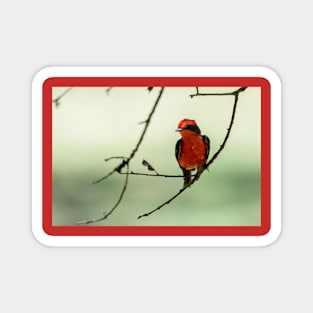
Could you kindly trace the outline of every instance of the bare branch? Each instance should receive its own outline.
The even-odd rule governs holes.
[[[113,159],[123,159],[123,162],[121,163],[110,172],[106,175],[102,177],[95,181],[91,182],[91,184],[96,184],[101,182],[113,174],[113,173],[118,172],[120,173],[121,169],[125,166],[127,159],[126,157],[118,156],[114,156],[112,157],[107,158],[103,161],[109,161]]]
[[[159,210],[166,205],[170,203],[182,193],[192,184],[194,179],[189,183],[191,184],[187,185],[183,188],[179,190],[176,194],[166,201],[164,202],[160,205],[154,209],[152,210],[147,213],[143,214],[139,216],[138,215],[138,219],[142,218],[143,217],[147,217],[155,212]]]
[[[130,175],[144,176],[155,177],[172,178],[182,178],[185,176],[181,175],[176,175],[160,174],[161,173],[154,174],[144,173],[140,173],[132,171],[131,171],[127,174]],[[118,174],[125,175],[128,173],[121,172],[121,173]]]
[[[248,87],[242,87],[230,93],[222,94],[199,94],[198,91],[198,87],[196,87],[197,92],[198,93],[192,96],[205,95],[209,96],[214,95],[231,95],[235,96],[232,114],[229,126],[225,137],[219,149],[207,163],[205,169],[209,169],[208,168],[214,161],[218,156],[223,149],[229,137],[233,124],[235,116],[239,94],[239,93],[243,91]],[[154,209],[146,213],[139,216],[138,215],[138,219],[143,218],[141,217],[146,217],[161,209],[161,208],[170,203],[175,199],[181,194],[197,180],[199,179],[199,178],[203,173],[203,172],[199,174],[201,175],[195,175],[191,182],[183,188],[181,189],[169,199]]]
[[[232,128],[233,127],[236,111],[239,94],[238,96],[238,92],[235,96],[234,104],[233,109],[232,115],[230,120],[229,127],[228,126],[227,132],[222,144],[221,144],[219,149],[217,150],[213,156],[207,163],[205,167],[206,168],[207,168],[211,165],[221,152],[223,150],[228,139]]]
[[[108,96],[110,92],[113,87],[110,87],[106,88],[106,93]]]
[[[159,210],[166,205],[170,203],[181,194],[195,182],[200,177],[198,177],[195,175],[193,175],[193,178],[188,185],[187,185],[181,189],[169,199],[154,209],[150,211],[149,212],[142,215],[138,216],[138,220],[139,219],[143,217],[146,217],[154,213],[154,212]]]
[[[120,195],[116,203],[109,212],[104,212],[102,217],[96,219],[81,221],[77,224],[89,224],[102,221],[112,214],[113,212],[118,206],[122,200],[127,187],[129,175],[129,164],[132,159],[135,155],[139,148],[143,140],[154,113],[164,91],[164,87],[161,87],[160,91],[156,100],[147,118],[144,122],[145,126],[137,143],[135,147],[127,158],[122,156],[116,156],[105,159],[107,161],[114,159],[122,159],[122,162],[106,175],[91,183],[96,184],[101,182],[112,175],[114,172],[121,173],[122,169],[126,166],[127,169],[125,182]]]
[[[53,104],[54,102],[57,108],[60,104],[60,101],[69,91],[73,89],[73,87],[70,87],[68,88],[60,95],[56,98],[52,100]]]
[[[236,90],[231,92],[221,93],[199,93],[199,89],[200,88],[196,87],[196,92],[195,94],[191,94],[190,97],[192,98],[196,96],[220,96],[233,95],[237,95],[241,92],[245,90],[248,87],[242,87]]]
[[[76,223],[81,225],[84,224],[89,224],[99,222],[104,220],[108,218],[108,216],[112,214],[113,212],[118,206],[122,200],[124,196],[125,192],[127,188],[128,181],[129,175],[129,166],[130,165],[126,164],[127,170],[125,179],[123,187],[119,197],[117,201],[113,207],[108,212],[104,211],[103,214],[103,216],[97,219],[89,220],[84,220]]]
[[[128,165],[131,160],[135,155],[139,148],[143,140],[149,125],[152,117],[160,100],[164,90],[164,87],[161,87],[159,94],[152,108],[152,109],[147,118],[143,123],[145,123],[145,126],[137,143],[135,147],[131,153],[129,157],[112,157],[115,158],[121,158],[124,160],[108,174],[93,182],[93,184],[99,183],[110,176],[114,173],[116,172],[120,173],[123,168],[127,165]],[[111,159],[113,158],[109,158],[109,160]]]
[[[143,131],[134,150],[132,152],[128,159],[128,163],[133,158],[140,146],[143,140],[149,125],[152,117],[159,102],[163,93],[164,89],[164,87],[161,87],[159,94],[151,111],[148,117],[145,122],[145,126]]]
[[[114,159],[126,159],[126,157],[122,156],[114,156],[104,159],[105,162],[106,160],[106,162],[111,160]]]

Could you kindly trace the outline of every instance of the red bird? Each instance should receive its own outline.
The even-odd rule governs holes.
[[[182,138],[177,141],[175,149],[175,155],[181,169],[182,169],[184,177],[184,183],[183,187],[186,187],[191,181],[191,171],[197,168],[196,178],[197,180],[205,169],[205,165],[208,158],[210,147],[210,141],[208,137],[204,135],[201,135],[200,129],[197,125],[195,120],[188,119],[184,119],[179,122],[178,127],[175,131],[179,131]]]

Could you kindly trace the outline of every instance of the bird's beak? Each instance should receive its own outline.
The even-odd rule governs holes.
[[[179,132],[183,130],[182,128],[177,128],[175,131]]]

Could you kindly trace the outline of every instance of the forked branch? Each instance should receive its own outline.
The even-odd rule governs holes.
[[[109,177],[116,172],[121,174],[122,169],[126,166],[126,173],[122,173],[126,175],[124,184],[122,190],[118,199],[114,206],[107,212],[105,211],[102,217],[95,219],[81,221],[76,223],[81,224],[89,224],[102,221],[112,214],[113,212],[118,206],[122,200],[124,195],[127,188],[128,180],[130,174],[129,170],[129,166],[130,162],[134,157],[140,146],[144,138],[152,118],[155,111],[159,103],[163,93],[165,87],[161,87],[161,88],[152,108],[146,120],[143,122],[145,125],[138,141],[135,147],[130,154],[129,157],[125,157],[121,156],[117,157],[111,157],[105,160],[106,161],[113,159],[122,159],[119,165],[118,165],[111,171],[106,175],[102,177],[97,180],[92,182],[92,184],[96,184],[101,182]]]
[[[234,122],[237,105],[238,100],[239,96],[239,93],[243,92],[247,87],[242,87],[232,92],[228,93],[219,94],[213,93],[209,93],[203,94],[199,93],[199,91],[197,87],[196,88],[196,94],[191,95],[191,97],[197,96],[201,96],[224,95],[233,95],[234,97],[234,101],[232,113],[229,126],[223,142],[218,150],[209,161],[207,161],[205,168],[206,170],[211,165],[221,152],[224,148],[227,141],[231,132],[232,127]],[[199,177],[193,177],[193,178],[190,183],[180,190],[170,198],[154,209],[146,213],[139,216],[138,215],[138,219],[143,218],[141,217],[146,217],[161,209],[161,208],[170,203],[186,190],[188,188],[195,183],[195,181],[204,173],[202,172]]]
[[[137,143],[135,147],[127,158],[125,157],[118,157],[123,159],[121,163],[112,170],[111,172],[104,176],[93,182],[91,183],[94,184],[99,183],[110,176],[115,172],[120,173],[123,168],[128,165],[135,155],[139,148],[143,140],[148,128],[153,115],[162,96],[165,87],[161,87],[160,91],[156,100],[147,118],[144,122],[145,126]],[[109,159],[105,159],[107,160],[111,159],[110,157]]]

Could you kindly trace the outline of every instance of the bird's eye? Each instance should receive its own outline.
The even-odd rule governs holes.
[[[196,125],[185,125],[187,126],[183,129],[188,130],[189,130],[194,132],[198,134],[202,133],[201,132],[198,126]]]

